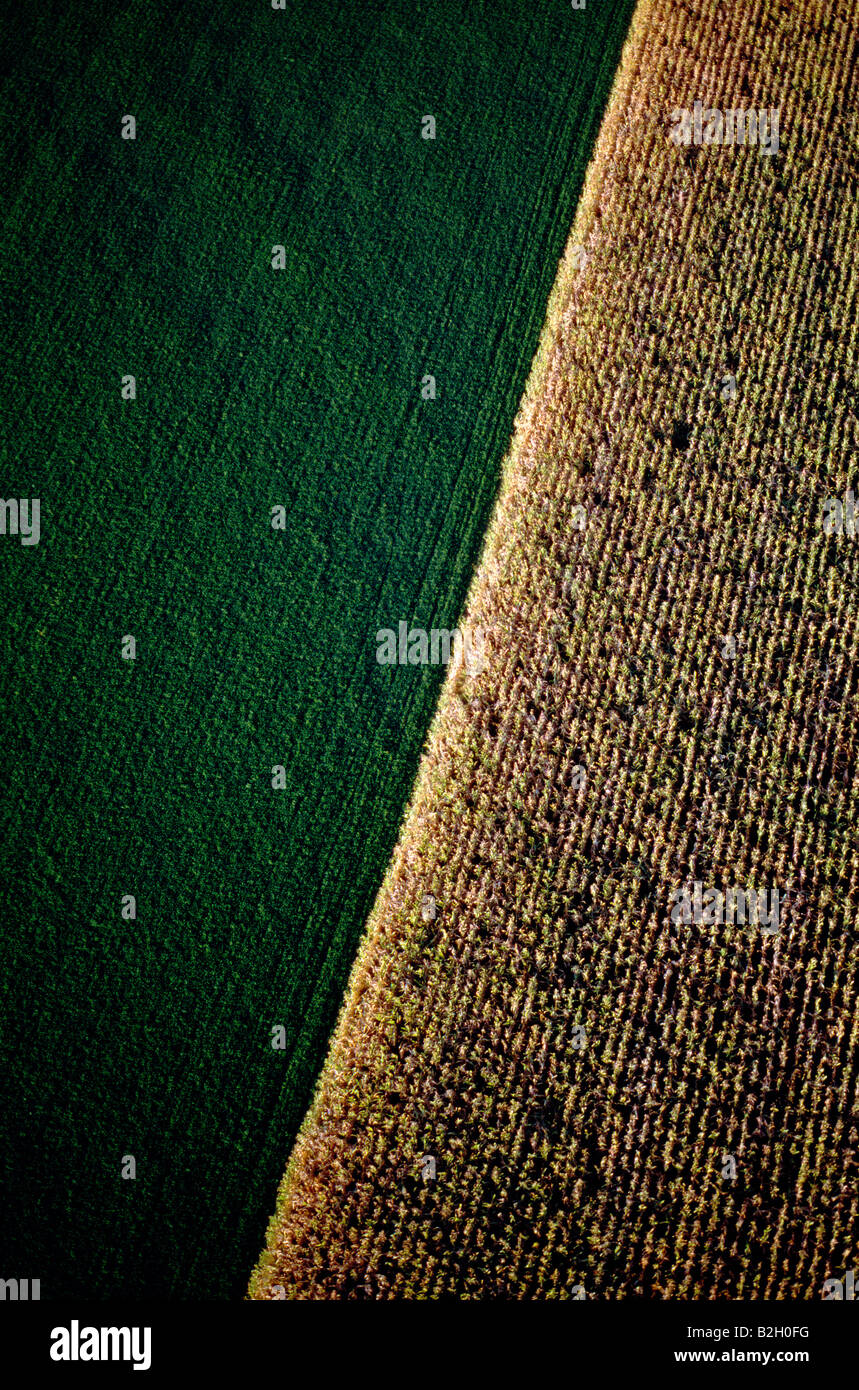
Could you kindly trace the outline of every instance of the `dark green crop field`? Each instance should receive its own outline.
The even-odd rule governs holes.
[[[4,6],[0,356],[3,499],[39,499],[39,537],[16,534],[8,507],[0,543],[2,622],[2,1258],[0,1277],[40,1278],[43,1296],[238,1296],[261,1246],[287,1152],[311,1094],[362,928],[390,855],[444,670],[376,665],[377,628],[455,626],[480,548],[510,432],[633,5],[603,0],[578,13],[568,4],[299,0],[278,12],[265,0],[211,5],[89,2],[86,6]],[[436,399],[421,398],[423,375],[436,377]],[[421,138],[426,114],[436,118],[436,139]],[[127,114],[136,117],[136,139],[120,135]]]

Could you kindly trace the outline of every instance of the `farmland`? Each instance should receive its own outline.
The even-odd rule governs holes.
[[[365,934],[314,1103],[289,1159],[252,1298],[816,1298],[859,1257],[859,1010],[857,784],[859,543],[856,539],[859,155],[856,4],[642,0],[635,15],[519,414],[485,548],[465,608],[465,622],[490,634],[487,667],[446,680],[401,835]],[[676,139],[684,111],[777,111],[780,139],[742,143],[712,117],[713,139]]]
[[[3,1269],[41,1280],[42,1297],[224,1297],[241,1292],[264,1235],[284,1157],[307,1106],[365,920],[389,860],[444,670],[379,666],[374,634],[406,620],[430,631],[456,625],[497,490],[502,460],[632,6],[606,3],[584,16],[515,3],[295,2],[192,6],[95,1],[54,14],[32,5],[5,16],[0,135],[6,191],[2,245],[3,498],[40,499],[39,544],[0,536],[3,593],[2,1082]],[[422,138],[425,114],[434,113],[436,139]],[[427,373],[436,378],[435,399],[420,392]]]

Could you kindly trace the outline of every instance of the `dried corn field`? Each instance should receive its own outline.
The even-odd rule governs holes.
[[[636,12],[505,465],[503,486],[463,621],[487,635],[486,669],[449,675],[401,836],[364,939],[315,1102],[294,1148],[251,1294],[255,1298],[820,1298],[823,1282],[859,1259],[857,692],[859,549],[847,492],[859,477],[857,386],[859,191],[859,4],[642,0]],[[778,149],[674,140],[676,113],[755,107],[780,113]],[[730,889],[775,894],[776,920],[730,921]]]

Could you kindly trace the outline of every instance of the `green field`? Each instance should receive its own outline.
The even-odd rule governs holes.
[[[499,472],[632,4],[423,3],[298,0],[282,13],[262,2],[198,7],[94,1],[79,13],[3,8],[7,77],[0,104],[4,183],[2,277],[3,498],[40,498],[41,540],[31,547],[0,535],[3,601],[2,1146],[3,1276],[41,1278],[42,1296],[223,1297],[240,1293],[261,1244],[285,1156],[308,1103],[359,937],[394,842],[443,671],[376,666],[375,631],[404,619],[426,629],[456,625],[497,487]],[[437,377],[437,399],[422,400],[418,383],[427,371]],[[137,118],[136,140],[119,137],[123,115]],[[121,399],[123,375],[136,376],[137,399]],[[286,270],[271,268],[274,244],[287,246]],[[270,1047],[275,1024],[287,1027],[286,1051]],[[421,117],[436,117],[436,140],[421,139]],[[270,527],[275,505],[287,507],[287,530]],[[286,789],[272,790],[272,766],[286,767]],[[136,1157],[136,1179],[120,1177],[124,1154]],[[136,659],[121,659],[122,637],[136,637]],[[126,894],[138,901],[133,921],[119,912]]]

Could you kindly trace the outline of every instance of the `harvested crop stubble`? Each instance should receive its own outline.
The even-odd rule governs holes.
[[[462,669],[447,680],[404,830],[370,922],[315,1102],[291,1157],[252,1297],[552,1297],[811,1298],[859,1257],[857,1177],[857,612],[859,536],[823,529],[824,504],[857,482],[858,4],[645,0],[637,10],[522,408],[465,622],[489,633],[489,665],[476,676]],[[672,143],[672,111],[706,107],[779,109],[780,149]],[[710,887],[778,891],[778,930],[682,918],[677,892]]]

